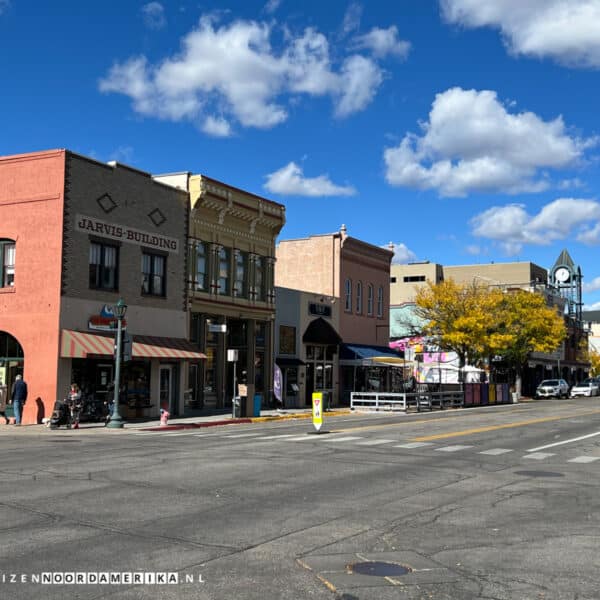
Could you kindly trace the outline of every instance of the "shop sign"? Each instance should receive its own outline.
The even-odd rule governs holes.
[[[317,432],[321,429],[323,418],[322,412],[323,410],[323,392],[313,392],[312,397],[312,419],[313,425]]]
[[[320,316],[331,317],[332,311],[331,306],[321,304],[313,303],[309,303],[309,312],[311,315]]]
[[[104,305],[101,310],[100,314],[90,316],[88,320],[88,330],[107,331],[116,331],[118,326],[118,320],[114,313],[113,307],[109,305]],[[126,320],[122,319],[122,329],[126,329]]]
[[[76,215],[75,229],[83,233],[94,234],[107,238],[136,245],[140,245],[175,253],[179,253],[179,239],[168,237],[160,234],[148,232],[119,224],[106,222],[96,218],[83,215]]]

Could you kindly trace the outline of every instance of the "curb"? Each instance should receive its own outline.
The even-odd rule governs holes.
[[[298,414],[266,416],[264,417],[242,418],[233,418],[226,420],[212,421],[204,422],[175,424],[163,426],[144,427],[136,428],[132,427],[127,429],[134,429],[139,431],[154,432],[173,431],[178,430],[203,428],[216,426],[257,423],[298,419],[305,419],[312,418],[312,413],[298,413]],[[349,411],[327,411],[323,416],[341,416],[355,414]]]

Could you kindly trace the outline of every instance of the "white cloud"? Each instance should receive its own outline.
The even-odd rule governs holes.
[[[338,117],[346,117],[365,108],[372,100],[383,79],[383,71],[373,59],[355,53],[342,59],[337,67],[331,62],[328,38],[313,28],[308,28],[299,36],[285,35],[285,46],[276,51],[271,44],[272,24],[238,20],[218,27],[214,17],[202,17],[198,27],[183,38],[181,52],[151,65],[145,56],[132,57],[113,66],[99,84],[100,91],[120,93],[130,97],[135,111],[144,115],[177,121],[184,119],[204,124],[207,118],[222,118],[231,123],[236,122],[244,127],[271,128],[288,119],[287,102],[292,102],[295,95],[329,96],[334,104],[334,114]]]
[[[583,308],[584,311],[593,311],[600,310],[600,301],[593,304],[589,305],[586,304]],[[598,350],[600,351],[600,347]]]
[[[600,67],[600,1],[594,0],[441,0],[442,13],[449,22],[472,28],[489,26],[499,28],[510,52],[540,58],[549,57],[561,64],[584,67]]]
[[[583,282],[582,287],[583,291],[588,292],[600,290],[600,277],[596,277],[591,281],[587,283]]]
[[[225,119],[221,117],[208,116],[205,120],[202,126],[202,131],[209,135],[216,137],[230,137],[232,134],[231,124]]]
[[[351,2],[348,7],[345,13],[342,25],[342,35],[347,35],[354,31],[359,30],[362,14],[363,8],[359,3],[355,2]]]
[[[481,247],[481,246],[474,244],[470,244],[472,245],[467,245],[465,248],[465,252],[470,255],[475,256],[485,255],[489,253],[488,252],[487,249]]]
[[[530,215],[522,204],[515,204],[493,207],[472,218],[470,222],[473,235],[497,241],[508,255],[518,254],[524,244],[545,245],[573,236],[574,232],[590,225],[588,223],[600,220],[600,203],[593,200],[566,198],[560,198],[546,205],[535,215]]]
[[[142,6],[142,14],[145,25],[150,29],[157,30],[164,28],[167,23],[164,8],[159,2],[153,1]]]
[[[291,162],[277,171],[267,175],[267,181],[264,187],[270,192],[282,195],[292,195],[316,197],[327,196],[348,196],[353,195],[357,192],[352,186],[340,186],[333,183],[327,174],[312,178],[305,177],[301,168],[295,162]]]
[[[585,149],[598,141],[594,138],[583,140],[568,135],[561,116],[546,122],[532,112],[510,113],[498,99],[496,92],[489,90],[466,90],[456,87],[436,95],[429,116],[429,121],[421,124],[423,136],[407,133],[399,146],[385,149],[386,179],[390,184],[425,189],[437,189],[442,196],[464,196],[471,192],[500,192],[504,193],[537,192],[549,187],[549,182],[540,170],[565,168],[573,164],[582,156]]]
[[[409,262],[417,260],[417,255],[412,251],[403,243],[393,243],[391,241],[389,246],[381,246],[386,249],[390,249],[390,245],[393,244],[394,248],[393,247],[394,255],[392,260],[392,264],[405,264]]]
[[[366,34],[357,36],[354,41],[354,47],[358,49],[366,49],[371,51],[376,58],[383,58],[390,55],[403,59],[408,55],[410,48],[410,42],[399,39],[397,26],[392,26],[387,29],[374,28]]]
[[[579,241],[585,244],[592,245],[600,244],[600,222],[599,222],[592,226],[588,226],[584,227],[577,237],[577,241]]]
[[[281,1],[282,0],[268,0],[263,9],[267,14],[272,14],[277,11],[280,5]]]

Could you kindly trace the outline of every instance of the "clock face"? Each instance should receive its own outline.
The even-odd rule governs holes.
[[[568,269],[564,267],[561,267],[556,270],[554,274],[555,280],[561,283],[564,283],[568,281],[570,277],[570,273]]]

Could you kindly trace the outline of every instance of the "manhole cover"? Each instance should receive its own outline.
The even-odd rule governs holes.
[[[554,472],[536,471],[519,471],[514,474],[531,477],[562,477],[565,476],[561,473]]]
[[[385,577],[390,576],[400,576],[409,573],[411,569],[396,563],[373,561],[360,563],[350,564],[346,567],[353,573],[365,575]]]

